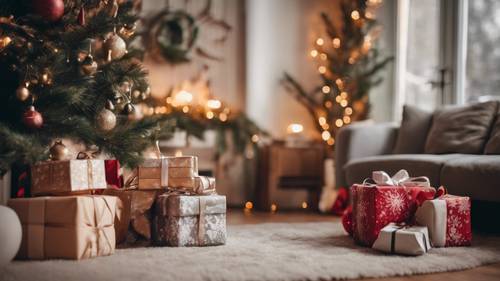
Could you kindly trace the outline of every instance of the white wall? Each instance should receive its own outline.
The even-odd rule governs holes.
[[[247,112],[257,123],[276,137],[283,137],[286,133],[286,126],[291,123],[299,123],[303,124],[308,135],[317,135],[314,129],[312,121],[305,109],[287,93],[280,83],[283,73],[287,71],[299,80],[306,89],[310,89],[320,82],[314,62],[309,56],[309,52],[318,32],[323,26],[319,17],[320,11],[326,11],[335,15],[339,11],[335,9],[336,1],[326,0],[247,0],[246,5],[246,47],[247,51],[246,58],[247,83],[246,92],[246,106]],[[387,121],[391,119],[393,79],[385,80],[378,88],[373,90],[370,98],[372,105],[372,117],[377,121]],[[390,55],[394,53],[393,40],[393,31],[394,27],[393,12],[394,0],[386,0],[386,5],[380,9],[379,17],[384,29],[379,45]],[[385,78],[392,77],[392,65],[384,73]]]

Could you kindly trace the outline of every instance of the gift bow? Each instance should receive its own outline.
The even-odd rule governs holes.
[[[416,177],[410,177],[408,172],[403,169],[399,171],[393,176],[391,178],[386,172],[382,171],[372,171],[372,178],[365,179],[364,184],[369,185],[373,185],[373,181],[375,185],[388,186],[400,186],[407,187],[411,186],[426,187],[431,187],[429,178],[424,176]]]

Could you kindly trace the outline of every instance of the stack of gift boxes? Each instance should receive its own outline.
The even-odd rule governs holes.
[[[404,169],[391,178],[384,172],[374,172],[372,178],[361,184],[356,184],[351,187],[352,200],[352,229],[348,230],[358,244],[393,254],[416,255],[424,254],[432,247],[470,246],[472,237],[471,231],[470,198],[445,194],[445,188],[440,188],[437,192],[430,184],[426,177],[411,178]]]
[[[118,180],[119,164],[114,160],[79,159],[75,160],[42,162],[31,167],[31,194],[38,197],[10,199],[8,204],[18,215],[21,221],[23,233],[22,242],[17,258],[22,259],[82,259],[113,254],[117,244],[142,239],[158,246],[205,246],[226,244],[226,197],[216,194],[215,179],[198,175],[197,157],[191,156],[163,157],[159,159],[148,159],[136,171],[135,175],[123,188]]]

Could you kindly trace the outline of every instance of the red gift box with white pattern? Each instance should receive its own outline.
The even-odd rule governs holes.
[[[390,186],[352,185],[351,191],[353,202],[353,213],[352,217],[353,223],[353,237],[357,243],[366,246],[371,246],[379,235],[381,229],[391,222],[399,223],[407,221],[410,215],[410,200],[408,192],[404,187]]]
[[[436,199],[425,201],[418,209],[415,216],[417,223],[428,227],[430,237],[434,247],[442,247],[467,246],[471,245],[472,238],[470,209],[471,211],[471,202],[469,197],[464,197],[445,194]]]

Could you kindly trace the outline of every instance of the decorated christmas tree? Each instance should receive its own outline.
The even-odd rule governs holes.
[[[317,38],[313,48],[310,52],[310,56],[315,59],[317,70],[321,78],[321,84],[310,91],[306,90],[298,81],[289,74],[285,73],[284,84],[300,103],[304,105],[313,119],[317,130],[329,148],[334,148],[336,134],[340,128],[354,121],[365,119],[369,111],[369,101],[368,96],[370,89],[382,82],[382,78],[377,76],[378,72],[393,58],[382,56],[376,47],[375,42],[380,32],[380,28],[375,18],[375,11],[381,5],[382,0],[341,0],[340,4],[340,24],[335,24],[327,14],[322,13],[321,18],[324,24],[323,35]]]
[[[49,149],[56,139],[70,139],[88,146],[96,146],[100,151],[118,159],[124,164],[134,167],[141,159],[141,153],[156,140],[169,134],[174,127],[165,116],[152,116],[138,120],[134,103],[147,98],[149,94],[147,74],[140,61],[142,51],[128,47],[135,35],[137,3],[133,1],[111,0],[38,0],[26,1],[2,0],[0,7],[0,80],[2,86],[0,112],[0,174],[5,173],[13,163],[31,163],[49,158]],[[57,154],[51,156],[57,159],[66,156]]]

